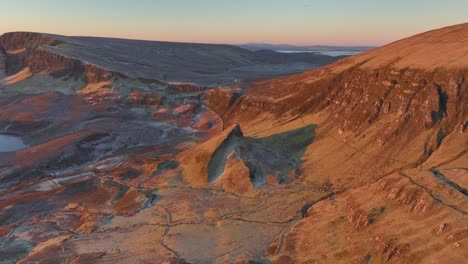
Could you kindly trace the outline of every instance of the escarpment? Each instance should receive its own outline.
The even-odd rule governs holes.
[[[437,159],[432,165],[460,158],[466,145],[466,125],[468,118],[468,85],[465,80],[468,76],[468,70],[439,69],[431,71],[416,69],[396,70],[388,67],[371,71],[353,68],[337,74],[313,81],[303,76],[296,76],[264,83],[257,83],[247,92],[231,102],[232,94],[210,91],[205,99],[222,118],[226,127],[235,122],[242,126],[246,134],[261,137],[310,124],[317,124],[317,141],[309,150],[304,174],[309,178],[324,183],[331,179],[340,179],[344,173],[360,179],[360,181],[351,181],[347,184],[360,184],[368,178],[377,178],[398,169],[424,165],[426,161]],[[308,73],[313,77],[320,74],[320,70]],[[334,159],[321,157],[326,153],[333,155]],[[451,147],[452,153],[445,152],[445,145]],[[457,147],[450,142],[465,142]],[[315,166],[320,166],[321,170],[316,171]]]
[[[251,88],[238,98],[231,109],[222,114],[228,122],[240,123],[250,121],[238,117],[236,109],[242,109],[241,115],[250,116],[244,112],[268,112],[277,120],[285,121],[325,111],[330,121],[340,126],[341,130],[359,132],[383,119],[392,119],[408,128],[402,129],[397,125],[396,133],[410,128],[429,129],[439,126],[443,126],[444,131],[452,131],[468,114],[466,102],[468,98],[467,91],[468,49],[464,43],[468,35],[465,29],[467,23],[425,33],[392,43],[386,46],[336,62],[325,67],[300,74],[287,77],[253,83]],[[437,34],[438,41],[431,41],[432,34]],[[437,50],[436,54],[428,55]],[[256,118],[253,113],[251,119]]]
[[[109,80],[117,75],[135,79],[157,81],[175,90],[189,92],[200,92],[208,87],[212,88],[220,85],[267,78],[302,72],[337,60],[338,58],[330,56],[313,56],[309,58],[303,58],[290,54],[272,53],[269,57],[287,57],[287,60],[272,60],[255,52],[238,47],[229,45],[182,43],[87,37],[73,37],[40,33],[15,32],[2,35],[0,42],[0,49],[8,55],[8,75],[13,74],[30,65],[35,71],[44,71],[47,65],[48,74],[57,71],[62,74],[66,71],[92,83]]]
[[[69,57],[55,53],[47,48],[50,46],[65,45],[65,44],[44,34],[24,32],[15,32],[13,33],[7,33],[0,36],[0,50],[5,54],[5,70],[8,75],[13,75],[26,68],[28,68],[32,74],[41,73],[49,74],[56,77],[60,77],[69,76],[75,78],[80,78],[89,83],[94,83],[111,80],[115,74],[104,69],[75,58]]]
[[[7,51],[11,53],[19,52],[23,50],[30,49],[34,49],[42,45],[49,45],[55,42],[53,39],[44,34],[39,33],[27,32],[13,32],[11,33],[6,33],[1,36],[0,41],[0,46],[3,51]]]
[[[359,132],[381,120],[391,118],[397,123],[393,132],[399,133],[403,125],[417,129],[429,129],[440,126],[447,132],[454,130],[468,113],[466,102],[468,98],[468,85],[465,81],[468,76],[467,70],[452,70],[440,69],[432,71],[427,71],[416,69],[408,69],[396,70],[389,67],[369,71],[357,68],[351,68],[336,75],[326,76],[317,80],[309,81],[309,77],[296,76],[263,83],[258,83],[246,93],[238,97],[235,103],[228,104],[229,110],[222,110],[222,107],[213,107],[229,122],[247,122],[255,118],[257,113],[269,113],[276,119],[285,121],[286,117],[291,119],[321,112],[326,112],[332,122],[343,130]],[[207,98],[208,104],[216,105],[222,99],[220,92],[212,91]],[[320,75],[322,70],[309,72],[310,76]],[[225,93],[225,101],[230,101],[233,94]]]
[[[206,87],[202,87],[194,84],[188,83],[166,83],[166,85],[167,87],[178,91],[185,92],[200,92],[207,89]]]

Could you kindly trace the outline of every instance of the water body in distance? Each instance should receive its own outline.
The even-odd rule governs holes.
[[[275,50],[275,51],[283,53],[314,53],[331,56],[337,57],[335,56],[348,56],[355,55],[361,53],[361,51],[324,51],[304,50]]]
[[[0,152],[10,152],[19,150],[28,147],[23,141],[20,137],[12,135],[6,134],[0,134]]]

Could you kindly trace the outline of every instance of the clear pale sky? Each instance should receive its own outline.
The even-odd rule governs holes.
[[[33,31],[69,35],[104,36],[111,37],[190,42],[221,43],[240,43],[255,42],[283,44],[364,45],[382,45],[401,38],[432,29],[459,23],[468,22],[468,0],[294,0],[0,0],[0,33],[15,31]]]

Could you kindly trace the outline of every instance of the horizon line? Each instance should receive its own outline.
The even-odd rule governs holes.
[[[252,45],[264,45],[281,46],[304,47],[312,46],[333,47],[360,47],[373,48],[382,46],[388,44],[388,43],[376,45],[364,44],[351,44],[347,43],[343,44],[319,44],[315,43],[301,44],[283,43],[263,42],[248,42],[250,41],[242,42],[215,42],[191,41],[163,40],[143,38],[126,37],[95,35],[68,35],[56,33],[52,33],[32,31],[19,30],[13,31],[0,32],[0,36],[4,34],[13,33],[32,33],[48,35],[53,35],[67,37],[99,38],[114,39],[126,40],[145,41],[163,42],[174,43],[198,44],[217,45],[229,45],[233,46]]]

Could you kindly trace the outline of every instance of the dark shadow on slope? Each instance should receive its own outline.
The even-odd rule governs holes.
[[[449,179],[443,174],[438,170],[434,169],[431,170],[431,171],[435,177],[443,182],[448,185],[452,187],[461,193],[466,196],[468,196],[468,191]]]
[[[434,124],[441,120],[446,114],[447,110],[448,95],[447,92],[443,91],[441,86],[436,84],[434,85],[437,87],[437,91],[439,96],[439,107],[438,111],[432,111],[431,116]]]
[[[0,254],[1,258],[0,263],[15,263],[28,255],[30,251],[34,248],[34,244],[28,241],[20,239],[16,239],[8,237],[0,237]]]
[[[234,128],[221,143],[213,153],[208,164],[208,180],[210,183],[218,179],[222,174],[225,168],[226,164],[226,159],[230,152],[234,150],[238,151],[241,143],[245,139],[239,125],[236,125]]]
[[[300,175],[300,165],[304,162],[300,159],[304,154],[307,148],[313,141],[315,137],[315,133],[316,125],[311,125],[301,128],[263,138],[245,138],[244,142],[240,146],[240,157],[244,160],[250,171],[252,181],[255,186],[259,186],[265,184],[267,180],[267,175],[271,173],[277,175],[277,181],[281,183]]]
[[[300,165],[304,162],[300,159],[304,154],[307,148],[314,141],[316,125],[310,125],[297,129],[263,138],[257,138],[243,137],[241,133],[231,133],[213,154],[208,167],[208,178],[210,183],[216,180],[222,175],[225,168],[226,160],[227,156],[234,150],[238,153],[240,159],[244,161],[250,172],[250,178],[255,187],[260,186],[267,182],[267,176],[271,174],[276,176],[276,180],[280,183],[296,178],[301,174],[300,169]]]

